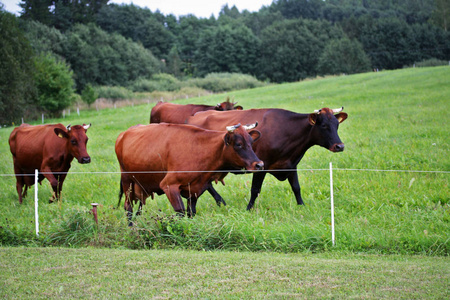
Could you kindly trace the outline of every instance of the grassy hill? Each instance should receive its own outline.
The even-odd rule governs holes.
[[[73,113],[65,118],[45,122],[69,124],[90,123],[88,150],[93,162],[88,165],[81,165],[74,161],[65,183],[61,202],[49,204],[47,200],[52,194],[47,180],[39,187],[40,211],[40,238],[34,239],[34,203],[32,189],[22,205],[18,204],[12,160],[7,140],[12,128],[0,128],[0,184],[0,223],[1,243],[5,245],[21,244],[147,248],[215,249],[290,252],[309,251],[344,251],[374,253],[418,253],[430,255],[448,255],[450,248],[449,180],[450,162],[449,155],[450,67],[445,67],[409,69],[335,77],[279,85],[183,100],[177,103],[197,103],[214,104],[225,100],[228,96],[245,108],[277,107],[305,113],[324,107],[336,108],[343,106],[350,117],[340,125],[339,134],[345,145],[345,152],[335,154],[317,146],[309,150],[299,165],[299,179],[306,206],[297,206],[288,182],[280,182],[268,175],[253,212],[244,211],[250,195],[251,175],[228,175],[225,180],[226,186],[217,185],[217,189],[229,204],[219,208],[208,194],[202,195],[197,206],[198,214],[194,219],[173,219],[173,209],[165,196],[149,199],[141,217],[136,218],[137,227],[128,230],[122,206],[116,210],[119,186],[119,168],[114,151],[114,144],[118,134],[134,124],[147,124],[153,104],[113,109],[82,111],[80,116]],[[333,162],[336,230],[336,247],[331,246],[329,172],[329,162]],[[98,229],[89,213],[91,201],[100,203]]]

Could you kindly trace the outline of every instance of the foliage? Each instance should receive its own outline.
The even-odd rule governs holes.
[[[316,75],[318,60],[324,49],[331,39],[338,39],[344,36],[343,32],[326,21],[315,21],[299,19],[297,20],[286,20],[281,22],[275,23],[262,31],[261,35],[260,70],[264,77],[276,82],[284,82],[295,81]]]
[[[125,86],[140,77],[147,77],[159,72],[162,67],[161,62],[156,59],[150,51],[118,34],[109,34],[92,24],[88,25],[82,25],[80,24],[73,27],[67,34],[67,41],[65,57],[70,64],[76,75],[77,90],[81,91],[87,83],[95,85]]]
[[[98,95],[96,91],[92,86],[90,83],[88,83],[83,90],[81,96],[83,102],[87,103],[90,108],[90,106],[91,104],[95,102],[95,101],[98,97]]]
[[[431,19],[433,23],[445,30],[447,32],[449,28],[450,24],[450,1],[446,0],[435,0],[436,5],[432,13]]]
[[[29,37],[36,51],[48,50],[68,61],[73,69],[79,93],[88,82],[94,85],[116,85],[127,86],[141,77],[150,78],[152,74],[163,72],[169,73],[180,79],[184,77],[202,77],[210,73],[235,72],[249,74],[263,80],[275,82],[292,82],[326,72],[324,64],[319,67],[319,60],[324,60],[323,51],[330,41],[348,39],[355,44],[362,43],[364,54],[359,55],[366,65],[365,55],[370,58],[370,68],[385,69],[395,69],[431,58],[450,60],[450,38],[448,30],[448,0],[399,1],[307,0],[290,0],[274,1],[271,5],[263,7],[257,12],[239,11],[236,6],[224,5],[217,18],[198,18],[193,15],[177,17],[133,5],[107,4],[107,0],[97,1],[43,1],[39,2],[24,0],[21,18],[26,21],[36,21],[53,29],[40,28],[35,24],[23,27],[31,31]],[[359,66],[351,64],[336,66],[336,59],[330,71],[345,70],[347,74],[360,72]],[[151,52],[152,58],[148,60],[142,50]],[[81,29],[79,25],[88,26],[89,30]],[[134,41],[139,49],[129,45]],[[353,65],[357,69],[349,70]]]
[[[150,50],[157,58],[165,58],[168,54],[173,45],[174,35],[164,25],[164,17],[159,13],[153,13],[149,10],[133,5],[123,5],[111,4],[103,7],[97,16],[97,25],[104,30],[110,33],[118,33],[126,38],[132,39],[133,41],[141,43],[145,48]]]
[[[19,27],[18,22],[14,16],[0,9],[0,82],[0,125],[10,125],[14,122],[18,122],[24,114],[27,107],[33,104],[35,88],[33,78],[34,67],[33,64],[33,52],[31,47],[23,32]]]
[[[39,106],[52,114],[56,114],[69,106],[72,102],[74,90],[74,82],[72,76],[73,72],[69,68],[64,62],[60,61],[49,54],[40,54],[35,57],[34,65],[36,70],[34,79],[36,83],[38,102]]]
[[[37,21],[31,20],[33,21],[22,22],[22,25],[25,35],[30,42],[33,49],[36,53],[52,53],[59,56],[64,57],[65,46],[67,42],[66,37],[61,31],[53,27],[51,27]]]
[[[319,59],[317,68],[319,73],[323,75],[330,74],[345,74],[362,73],[370,70],[371,64],[369,58],[365,53],[361,44],[356,40],[351,40],[347,38],[337,40],[337,39],[331,40],[326,46],[322,54]]]
[[[257,69],[257,62],[259,46],[260,42],[254,34],[246,27],[242,25],[233,27],[230,23],[225,25],[220,25],[204,32],[197,44],[197,49],[194,57],[196,62],[195,66],[197,70],[196,73],[201,76],[209,73],[216,72],[243,73],[246,74],[255,74]]]
[[[21,18],[27,20],[33,20],[60,30],[65,31],[69,29],[77,23],[86,24],[95,21],[95,18],[100,9],[107,4],[108,0],[83,0],[79,1],[71,0],[55,0],[57,1],[49,0],[40,1],[30,0],[22,0],[19,5],[23,8]]]

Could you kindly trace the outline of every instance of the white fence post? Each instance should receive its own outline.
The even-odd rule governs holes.
[[[39,170],[35,169],[35,216],[36,232],[36,236],[39,237],[39,226],[38,209],[38,171]]]
[[[332,162],[330,162],[330,189],[331,207],[331,222],[332,240],[332,244],[334,247],[335,243],[335,237],[334,218],[334,204],[333,185],[333,179],[332,166]]]

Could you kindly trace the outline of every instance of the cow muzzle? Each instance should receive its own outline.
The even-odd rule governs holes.
[[[332,145],[329,150],[333,152],[343,152],[345,147],[346,146],[342,143],[337,143],[333,145]]]
[[[261,161],[257,162],[252,163],[252,170],[263,170],[264,168],[264,163]]]
[[[88,155],[87,157],[83,157],[79,159],[79,163],[82,164],[86,164],[91,162],[91,159]]]

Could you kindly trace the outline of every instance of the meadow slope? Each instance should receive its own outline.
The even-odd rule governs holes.
[[[66,124],[90,123],[88,151],[92,159],[91,165],[81,165],[74,162],[64,185],[62,201],[50,205],[47,200],[52,194],[47,180],[39,188],[41,233],[39,239],[34,238],[34,204],[31,190],[23,205],[18,204],[8,139],[13,127],[0,128],[0,220],[1,244],[6,245],[21,244],[142,248],[216,249],[291,252],[312,251],[350,251],[355,252],[448,255],[450,248],[449,180],[450,162],[449,154],[450,67],[418,68],[326,78],[194,98],[176,102],[215,104],[229,97],[247,109],[273,107],[305,113],[324,107],[336,108],[343,106],[350,117],[339,127],[339,134],[345,145],[344,153],[333,153],[317,146],[309,150],[299,165],[299,179],[306,206],[297,206],[288,183],[267,176],[254,210],[244,211],[250,195],[251,175],[226,176],[226,186],[217,185],[217,189],[229,204],[219,208],[208,194],[202,195],[197,206],[198,214],[194,219],[172,219],[173,210],[165,196],[149,199],[141,217],[136,218],[137,226],[131,230],[127,229],[123,208],[116,209],[119,186],[119,168],[114,151],[114,144],[118,134],[134,124],[147,124],[153,103],[113,109],[81,111],[80,117],[73,113],[64,119],[46,120]],[[334,167],[334,183],[336,231],[336,247],[331,247],[329,174],[327,170],[331,160]],[[100,203],[98,228],[93,224],[92,217],[88,214],[91,201]]]

